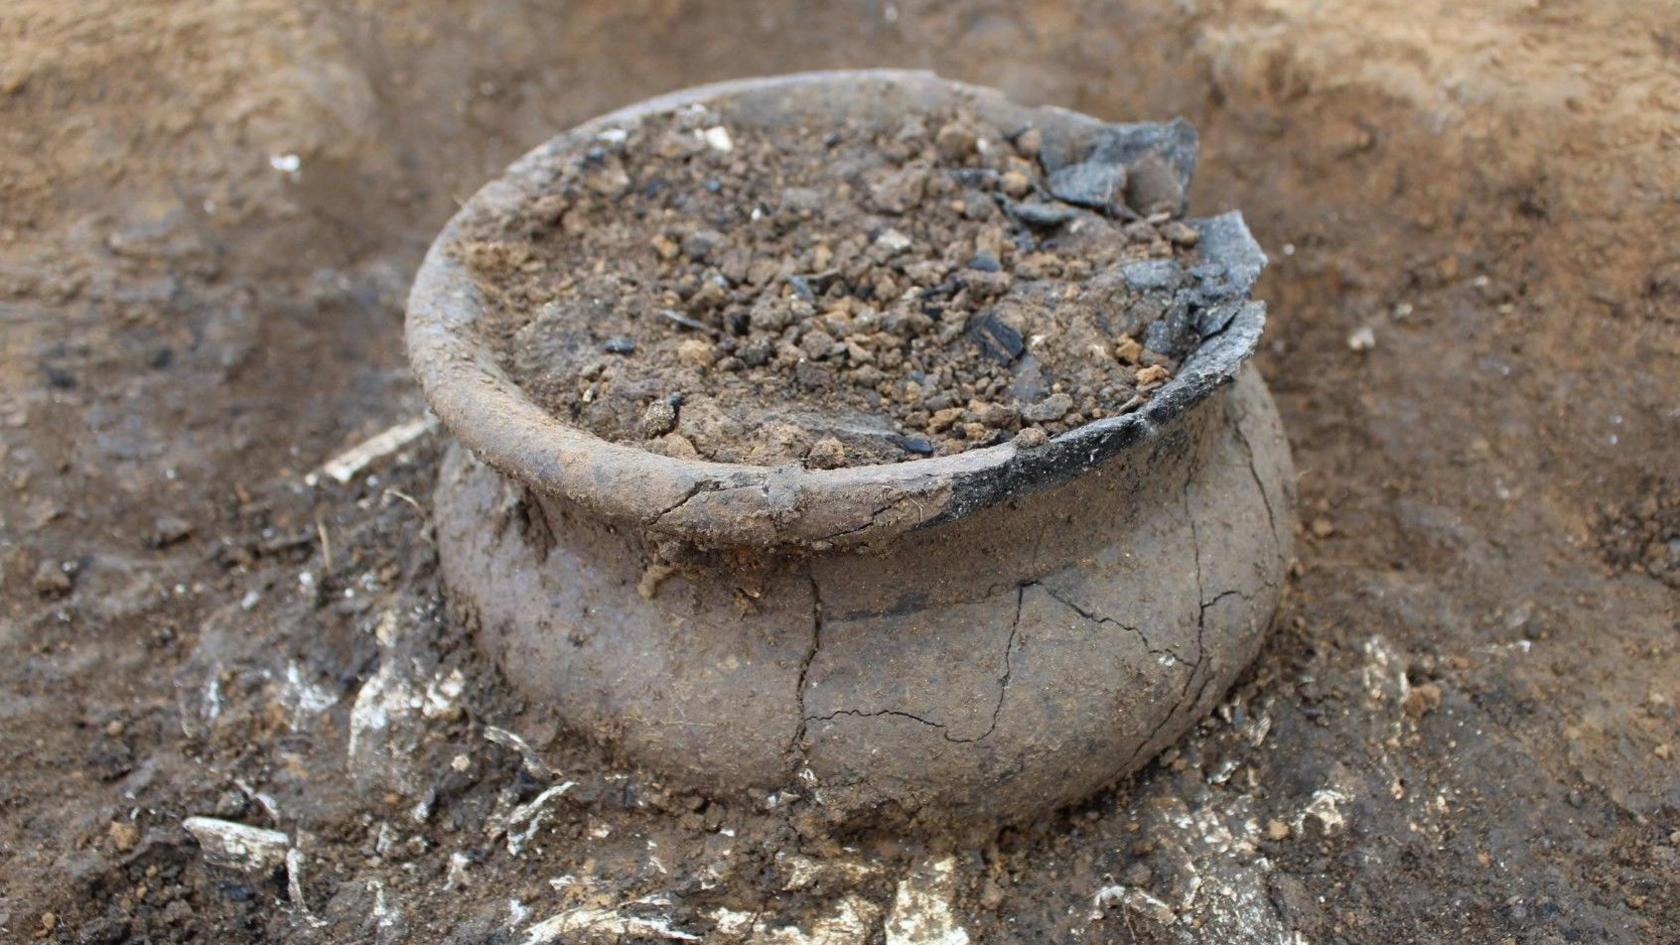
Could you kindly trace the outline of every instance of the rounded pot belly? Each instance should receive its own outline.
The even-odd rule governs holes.
[[[1291,548],[1293,473],[1275,407],[1252,367],[1171,424],[1090,471],[864,549],[749,560],[721,554],[679,569],[663,564],[637,524],[602,521],[559,497],[534,494],[455,448],[444,465],[436,498],[438,540],[447,583],[478,617],[478,637],[519,692],[552,705],[569,725],[614,746],[629,760],[713,795],[792,788],[848,823],[873,817],[927,824],[1021,819],[1079,799],[1146,762],[1212,708],[1259,648],[1279,601]]]

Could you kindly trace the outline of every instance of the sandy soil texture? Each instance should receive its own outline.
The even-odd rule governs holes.
[[[12,1],[0,17],[0,681],[0,940],[65,942],[1149,942],[1668,942],[1680,930],[1680,154],[1680,6],[1607,0],[1070,2],[628,0],[622,3]],[[728,76],[859,65],[918,66],[1119,121],[1186,116],[1203,135],[1194,212],[1241,208],[1274,262],[1256,294],[1273,305],[1265,372],[1294,444],[1303,517],[1295,582],[1272,642],[1215,716],[1135,779],[1032,828],[935,847],[868,837],[822,838],[797,797],[706,800],[674,792],[560,731],[540,706],[511,701],[450,614],[437,580],[426,506],[441,447],[400,355],[402,297],[421,252],[461,198],[555,129],[657,92]],[[323,463],[392,427],[377,457]]]

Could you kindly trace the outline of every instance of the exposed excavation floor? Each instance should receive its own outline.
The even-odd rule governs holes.
[[[0,772],[0,941],[905,942],[1664,942],[1680,931],[1680,177],[1680,8],[1667,3],[1228,0],[1197,4],[641,2],[586,4],[11,2],[0,29]],[[1241,208],[1274,262],[1256,294],[1272,303],[1271,340],[1258,362],[1281,406],[1301,476],[1300,566],[1277,633],[1227,705],[1136,779],[1039,825],[937,851],[875,841],[827,845],[806,830],[801,798],[715,804],[672,793],[559,732],[541,707],[512,702],[444,609],[428,529],[429,493],[441,447],[401,356],[402,297],[421,252],[461,198],[557,128],[651,94],[726,76],[878,64],[918,66],[1113,119],[1189,118],[1204,141],[1192,212]],[[399,446],[342,482],[318,468],[345,449],[392,427]],[[229,851],[223,829],[194,815],[270,830]]]

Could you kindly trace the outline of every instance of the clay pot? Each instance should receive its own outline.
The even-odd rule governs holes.
[[[667,110],[704,106],[733,128],[864,119],[899,122],[907,112],[959,104],[1004,130],[1040,129],[1047,163],[1101,151],[1183,190],[1194,161],[1194,134],[1185,124],[1110,126],[1066,110],[1018,107],[997,93],[914,72],[820,73],[713,85],[654,100],[588,122],[541,145],[476,195],[437,238],[419,273],[407,308],[408,353],[434,410],[461,444],[447,456],[435,497],[438,548],[450,594],[477,615],[477,638],[519,692],[548,704],[570,725],[670,780],[725,797],[789,790],[848,823],[879,816],[933,823],[1022,818],[1080,798],[1144,763],[1210,710],[1257,650],[1278,603],[1291,550],[1292,469],[1277,413],[1257,373],[1244,365],[1263,329],[1263,307],[1246,298],[1264,260],[1236,214],[1198,222],[1205,263],[1157,287],[1204,339],[1173,380],[1136,413],[1087,424],[1032,450],[1004,444],[944,458],[835,470],[753,467],[676,459],[596,438],[546,415],[507,377],[478,335],[483,301],[465,270],[445,249],[471,220],[540,195],[561,163],[576,158],[601,133]]]

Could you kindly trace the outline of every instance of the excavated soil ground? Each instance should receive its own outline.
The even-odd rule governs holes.
[[[1680,423],[1680,172],[1680,13],[1672,3],[1372,0],[1328,10],[1305,0],[1225,0],[1208,4],[627,2],[622,4],[150,2],[12,2],[0,27],[0,655],[0,940],[26,942],[970,941],[1659,943],[1680,936],[1680,618],[1675,575]],[[1270,644],[1221,710],[1138,777],[1031,828],[930,846],[885,838],[815,836],[800,797],[707,801],[675,794],[561,732],[541,707],[510,698],[449,613],[437,581],[426,508],[440,447],[408,374],[399,344],[403,292],[424,247],[461,198],[524,150],[573,122],[654,93],[725,76],[874,63],[922,66],[1113,119],[1188,117],[1204,137],[1194,204],[1205,213],[1240,206],[1275,262],[1258,290],[1274,313],[1260,365],[1279,401],[1299,466],[1303,525],[1293,589]],[[254,871],[181,826],[194,815],[268,829]],[[394,426],[408,443],[344,482],[312,472],[346,448]]]

